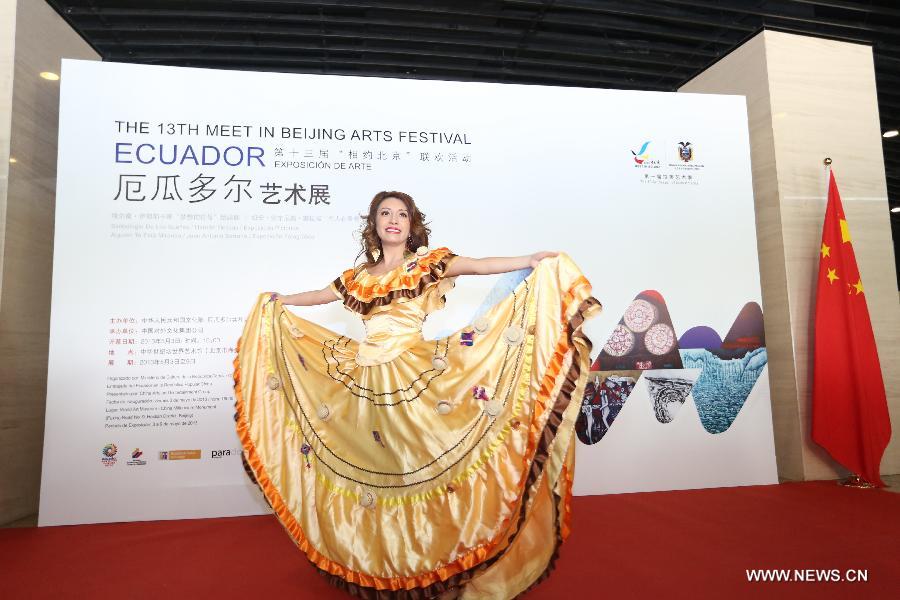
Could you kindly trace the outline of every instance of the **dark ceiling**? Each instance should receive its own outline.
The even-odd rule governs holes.
[[[496,0],[383,1],[207,0],[47,0],[105,60],[151,64],[295,72],[673,91],[763,28],[868,44],[873,47],[882,131],[900,128],[900,3],[896,0]],[[882,140],[890,205],[900,207],[900,137]],[[900,229],[900,213],[891,213],[896,253]]]

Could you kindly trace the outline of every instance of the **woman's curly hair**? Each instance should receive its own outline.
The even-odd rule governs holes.
[[[363,256],[367,262],[362,266],[369,267],[376,265],[383,257],[383,249],[376,228],[375,220],[377,211],[382,201],[388,198],[397,198],[405,204],[409,213],[410,223],[410,233],[406,243],[406,250],[414,252],[421,246],[428,246],[430,229],[424,220],[425,216],[417,207],[412,197],[402,192],[394,191],[383,191],[376,194],[371,201],[367,215],[360,215],[365,219],[361,232],[361,250],[357,256],[357,260]]]

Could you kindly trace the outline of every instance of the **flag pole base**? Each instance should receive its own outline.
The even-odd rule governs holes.
[[[838,482],[840,486],[861,489],[873,489],[877,487],[857,475],[852,475],[847,478],[843,480]]]

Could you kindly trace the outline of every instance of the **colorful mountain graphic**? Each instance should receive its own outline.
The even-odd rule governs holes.
[[[724,359],[705,349],[696,349],[682,350],[682,357],[686,366],[699,369],[701,374],[693,388],[692,393],[702,425],[710,433],[714,434],[726,431],[734,422],[767,362],[767,353],[765,348],[758,348],[745,352],[742,358]]]
[[[631,393],[640,375],[640,371],[621,371],[601,373],[592,372],[588,379],[583,398],[581,410],[576,422],[576,433],[580,441],[586,445],[590,445],[600,441],[609,430],[624,405],[625,401]]]
[[[655,416],[660,423],[669,423],[673,421],[684,404],[700,374],[700,369],[668,369],[664,370],[645,371],[642,376],[646,383],[651,404]]]
[[[654,413],[659,423],[673,422],[689,395],[693,396],[702,425],[711,434],[723,433],[735,420],[767,362],[762,308],[756,302],[748,302],[740,311],[724,339],[711,326],[699,325],[688,329],[679,339],[675,339],[674,328],[663,296],[656,290],[645,290],[636,296],[613,331],[594,363],[582,402],[581,412],[576,423],[576,432],[580,441],[586,444],[596,444],[609,430],[639,380],[644,377]]]
[[[604,371],[621,370],[641,370],[667,368],[683,368],[673,325],[665,302],[661,294],[654,290],[645,290],[636,296],[627,309],[594,363],[592,370]]]
[[[697,326],[687,330],[679,340],[679,347],[681,350],[688,349],[695,349],[700,348],[710,350],[719,349],[722,345],[722,340],[718,333],[710,327],[706,326]]]

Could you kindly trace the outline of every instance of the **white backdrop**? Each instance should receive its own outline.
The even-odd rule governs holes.
[[[648,288],[663,293],[678,336],[695,325],[708,325],[724,336],[744,303],[760,300],[745,102],[742,97],[224,71],[75,61],[63,61],[51,337],[40,524],[54,524],[252,514],[267,510],[242,471],[233,421],[231,364],[242,321],[259,291],[293,292],[322,287],[351,265],[359,247],[353,234],[373,194],[383,189],[410,192],[432,223],[432,244],[469,256],[525,254],[544,249],[566,250],[584,270],[606,311],[586,328],[598,351],[635,295]],[[576,494],[776,482],[767,378],[763,372],[733,426],[713,436],[700,427],[690,396],[678,420],[663,427],[640,408],[650,404],[640,381],[609,435],[592,446],[578,445]],[[498,277],[460,278],[446,309],[428,319],[426,338],[466,325]],[[359,338],[362,326],[337,304],[296,310],[305,317]],[[691,161],[679,159],[679,142],[690,143]]]

